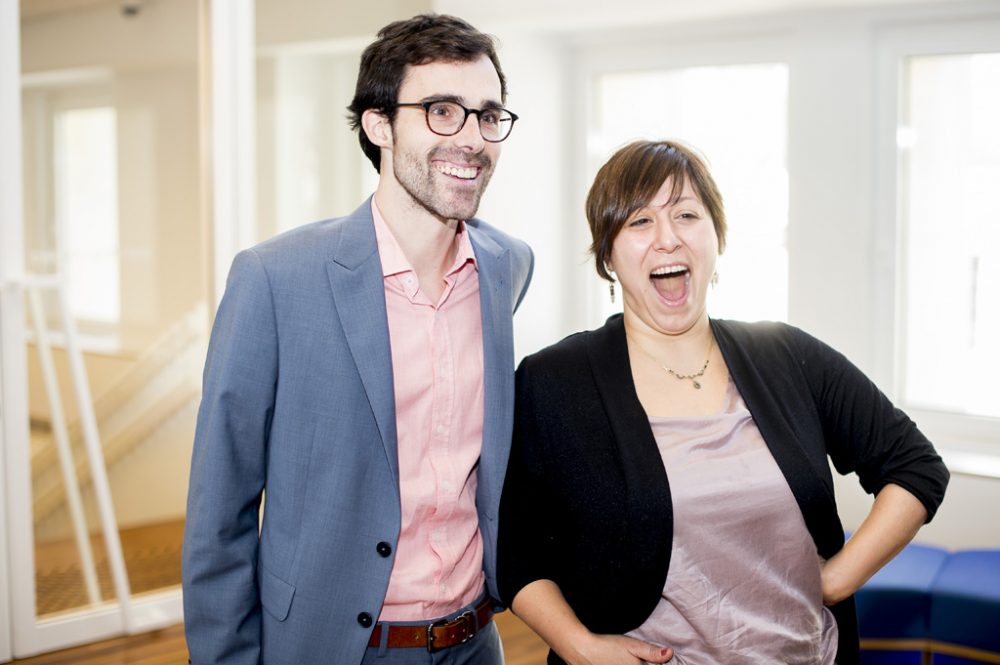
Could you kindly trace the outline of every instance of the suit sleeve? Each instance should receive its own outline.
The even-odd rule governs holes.
[[[799,347],[812,393],[819,410],[829,455],[836,469],[841,473],[855,472],[866,492],[876,494],[888,483],[899,485],[919,499],[925,507],[930,521],[942,501],[949,478],[948,470],[930,442],[907,415],[899,409],[855,366],[841,354],[813,337],[800,332]]]
[[[183,594],[186,634],[192,664],[216,663],[254,665],[260,661],[260,605],[256,579],[259,510],[265,481],[266,448],[278,373],[277,334],[272,297],[264,267],[254,250],[243,251],[235,258],[212,332],[203,379],[203,394],[198,416],[191,469],[182,565]]]

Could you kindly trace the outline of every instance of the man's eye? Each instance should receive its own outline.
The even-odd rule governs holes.
[[[452,116],[455,112],[452,106],[448,104],[435,104],[430,106],[428,112],[433,115],[445,118]]]
[[[496,111],[485,111],[480,114],[481,122],[491,125],[496,125],[500,123],[501,116],[500,112]]]

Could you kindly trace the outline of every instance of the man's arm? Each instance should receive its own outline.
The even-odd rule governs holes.
[[[256,577],[259,511],[265,476],[266,447],[273,408],[277,373],[277,328],[267,275],[258,255],[250,249],[235,258],[213,329],[203,379],[203,394],[198,416],[190,478],[182,568],[186,637],[193,664],[218,663],[256,665],[260,658],[260,603]]]

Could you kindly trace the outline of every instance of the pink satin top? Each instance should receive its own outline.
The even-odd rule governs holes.
[[[674,649],[677,665],[778,665],[832,665],[836,654],[838,633],[834,617],[822,603],[819,556],[794,497],[731,379],[721,413],[705,417],[649,417],[670,483],[674,527],[670,567],[660,601],[649,618],[629,635]]]

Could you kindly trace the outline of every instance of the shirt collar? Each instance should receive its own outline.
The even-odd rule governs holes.
[[[383,270],[383,277],[408,272],[414,272],[412,267],[402,250],[372,197],[371,206],[377,246]],[[465,221],[460,221],[455,235],[456,257],[446,275],[452,274],[460,270],[467,262],[471,262],[474,268],[477,267],[475,255],[466,228]]]

